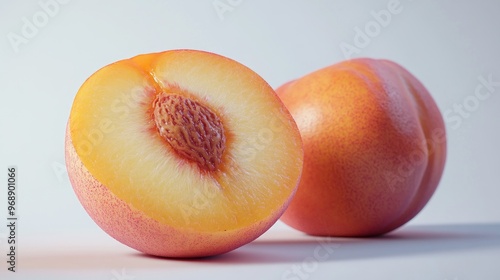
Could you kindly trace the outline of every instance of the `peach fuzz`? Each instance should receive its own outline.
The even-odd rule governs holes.
[[[66,162],[71,183],[79,200],[92,219],[110,236],[135,249],[148,254],[166,257],[202,257],[225,253],[254,240],[273,225],[284,211],[295,191],[302,169],[303,156],[302,143],[296,124],[272,88],[252,70],[233,60],[211,53],[192,50],[174,50],[158,53],[142,55],[113,63],[97,71],[83,84],[74,100],[66,132]]]
[[[304,148],[304,163],[302,175],[296,195],[281,218],[285,223],[299,230],[312,235],[345,236],[372,236],[387,233],[405,224],[421,211],[436,190],[444,169],[446,154],[446,133],[442,116],[432,96],[418,79],[401,66],[391,61],[365,58],[344,61],[316,71],[281,86],[276,91],[293,116],[301,132]]]

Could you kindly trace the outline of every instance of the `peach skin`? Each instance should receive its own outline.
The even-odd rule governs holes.
[[[342,62],[319,70],[287,83],[277,89],[278,94],[295,119],[302,137],[304,148],[304,161],[303,172],[296,195],[281,219],[290,226],[311,235],[334,236],[372,236],[387,233],[403,225],[419,213],[429,200],[437,187],[444,169],[446,154],[446,138],[444,122],[436,103],[421,82],[401,66],[392,61],[360,58]]]

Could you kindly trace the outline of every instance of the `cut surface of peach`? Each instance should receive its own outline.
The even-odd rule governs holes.
[[[282,214],[294,193],[301,173],[303,157],[300,136],[295,123],[270,86],[252,70],[235,61],[212,53],[190,50],[174,50],[165,52],[142,55],[111,64],[99,70],[86,80],[76,95],[71,111],[66,134],[66,161],[72,185],[83,206],[98,225],[120,242],[145,253],[170,257],[193,257],[213,255],[227,252],[253,240],[269,228]]]

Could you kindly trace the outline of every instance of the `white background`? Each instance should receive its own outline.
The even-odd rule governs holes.
[[[374,15],[396,0],[358,1],[248,1],[244,0],[164,1],[5,1],[0,1],[0,162],[2,183],[7,179],[7,166],[16,165],[19,171],[18,214],[19,272],[14,274],[6,271],[6,226],[0,226],[0,279],[67,279],[137,279],[373,279],[498,279],[500,272],[497,262],[500,256],[500,193],[498,179],[500,151],[500,85],[496,83],[482,101],[474,96],[481,78],[500,83],[500,1],[399,1],[398,9],[386,24],[376,23]],[[406,226],[386,238],[361,240],[340,239],[320,244],[316,239],[304,236],[279,222],[267,233],[256,241],[222,257],[192,261],[177,261],[145,257],[110,238],[93,223],[76,199],[64,169],[64,130],[74,96],[85,79],[104,65],[139,54],[181,48],[206,50],[232,58],[252,68],[274,87],[323,67],[347,59],[341,47],[348,44],[357,49],[353,57],[385,58],[398,62],[417,76],[430,91],[446,118],[449,148],[445,172],[436,193],[424,210]],[[0,192],[0,217],[6,216],[6,183]],[[358,29],[369,33],[368,40],[360,42]],[[328,255],[320,260],[313,253],[322,249]],[[217,11],[213,3],[230,7],[225,12]],[[57,4],[48,11],[42,7],[48,2]],[[461,116],[456,110],[461,105],[464,109]]]

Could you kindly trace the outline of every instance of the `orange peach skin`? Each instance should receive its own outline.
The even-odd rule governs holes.
[[[343,62],[317,71],[284,85],[276,90],[296,121],[302,136],[304,148],[304,163],[303,172],[296,195],[281,218],[286,224],[311,235],[348,236],[371,236],[387,233],[406,223],[421,211],[433,194],[443,173],[446,155],[446,137],[443,119],[435,102],[424,86],[411,74],[401,66],[391,61],[362,58]]]

